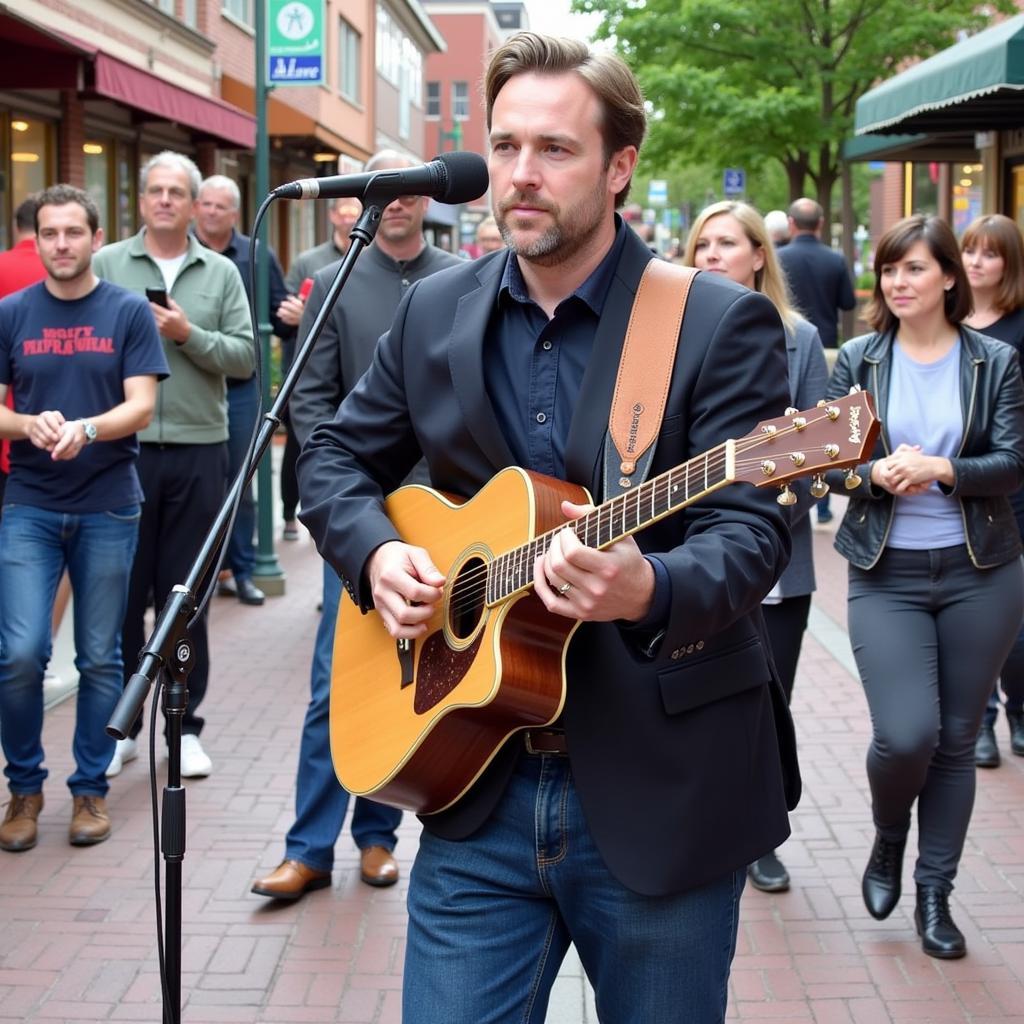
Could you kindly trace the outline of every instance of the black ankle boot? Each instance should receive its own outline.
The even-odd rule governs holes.
[[[983,724],[979,730],[975,745],[975,766],[983,768],[994,768],[1000,766],[1000,754],[993,725]]]
[[[917,933],[921,936],[923,951],[930,956],[942,959],[955,959],[966,955],[966,946],[964,937],[953,921],[949,909],[947,892],[935,887],[918,885],[915,918]]]
[[[1015,755],[1024,756],[1024,713],[1015,713],[1007,712],[1007,718],[1010,730],[1012,751]]]
[[[862,894],[865,905],[872,917],[879,920],[887,918],[898,902],[901,894],[901,873],[906,840],[894,841],[888,840],[878,834],[862,879]]]

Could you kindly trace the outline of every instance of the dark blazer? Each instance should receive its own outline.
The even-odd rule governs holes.
[[[577,788],[591,832],[611,871],[632,890],[654,895],[692,888],[752,861],[788,836],[787,804],[794,807],[800,787],[791,722],[768,654],[759,605],[789,558],[789,535],[774,491],[735,484],[637,534],[642,550],[657,552],[669,571],[672,594],[664,638],[651,657],[643,655],[631,632],[614,624],[586,623],[574,634],[567,657],[568,692],[563,718]],[[363,608],[370,604],[362,570],[373,549],[397,535],[381,509],[381,497],[398,483],[423,452],[436,489],[471,496],[512,459],[485,389],[483,347],[507,255],[503,252],[434,275],[410,288],[367,373],[340,407],[336,419],[314,430],[299,462],[303,517],[324,557],[348,577],[350,593]],[[771,301],[713,275],[699,275],[691,291],[652,476],[782,413],[788,401],[783,329]],[[628,233],[596,335],[566,447],[567,477],[599,495],[602,448],[623,336],[640,276],[652,253]],[[451,810],[424,818],[424,827],[447,838],[465,838],[484,822],[500,797],[523,743],[513,736],[470,791]]]
[[[961,325],[959,383],[964,435],[959,452],[951,460],[954,476],[954,486],[938,485],[942,492],[960,500],[968,552],[976,569],[995,567],[1021,555],[1021,539],[1008,496],[1024,483],[1024,392],[1018,355],[1012,347]],[[869,461],[855,469],[863,483],[847,493],[851,499],[835,541],[835,548],[854,565],[871,570],[883,553],[895,509],[894,495],[869,483],[872,464],[892,451],[886,426],[894,333],[864,335],[846,342],[841,348],[828,385],[828,399],[846,395],[855,384],[872,393],[883,428]],[[840,489],[838,473],[828,474],[831,485]]]
[[[813,235],[797,234],[777,255],[784,270],[789,288],[795,304],[801,313],[818,328],[824,347],[837,348],[837,311],[855,308],[855,298],[850,273],[844,257],[824,244]]]

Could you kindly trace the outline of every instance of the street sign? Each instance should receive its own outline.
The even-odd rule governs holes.
[[[279,85],[319,85],[324,83],[326,63],[324,29],[324,0],[267,0],[268,82]]]
[[[739,196],[745,194],[745,170],[738,168],[726,168],[723,174],[723,193],[727,196]]]
[[[663,206],[667,203],[668,195],[668,184],[666,180],[650,179],[648,185],[648,205],[653,206]]]

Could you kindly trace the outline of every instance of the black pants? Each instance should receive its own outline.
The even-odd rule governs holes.
[[[777,604],[763,604],[762,608],[773,656],[786,697],[787,703],[791,703],[795,675],[811,603],[811,594],[785,598]]]
[[[126,681],[137,667],[138,655],[146,639],[144,619],[150,595],[159,614],[173,585],[185,582],[188,571],[223,500],[228,459],[226,444],[168,445],[142,443],[137,466],[144,495],[137,553],[133,565],[122,639]],[[210,667],[206,614],[190,630],[196,660],[188,680],[189,699],[182,725],[183,733],[200,734],[204,720],[195,713],[206,693]],[[139,735],[141,720],[133,726],[132,736]]]
[[[919,851],[914,881],[951,891],[971,815],[975,791],[974,742],[992,685],[1017,633],[1024,608],[1024,577],[1020,558],[993,569],[975,570],[964,546],[928,551],[886,550],[874,570],[849,569],[849,634],[872,717],[873,736],[866,760],[875,828],[886,838],[899,839],[907,835],[913,803],[918,801]]]
[[[287,522],[295,518],[299,503],[299,496],[296,465],[300,450],[300,446],[290,425],[287,431],[286,441],[280,468],[280,493],[282,505],[283,517]]]

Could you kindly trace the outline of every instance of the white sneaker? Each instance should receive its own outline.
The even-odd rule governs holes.
[[[181,740],[180,773],[183,778],[198,778],[207,777],[212,771],[212,761],[203,749],[198,736],[191,734],[183,734]]]
[[[138,755],[137,740],[130,738],[125,738],[116,742],[114,753],[105,773],[108,778],[119,774],[125,764],[136,759]]]

